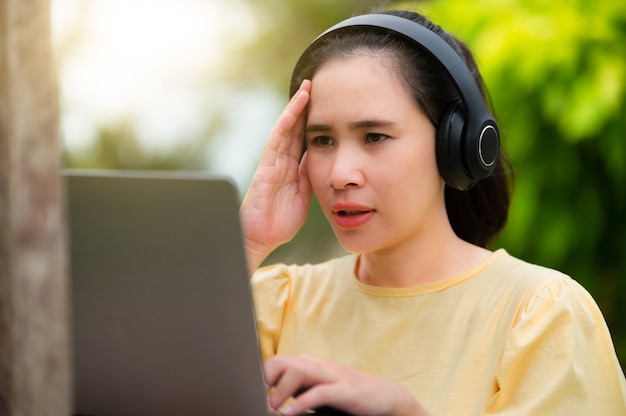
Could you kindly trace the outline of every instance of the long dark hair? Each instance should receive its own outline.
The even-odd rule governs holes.
[[[407,88],[417,106],[428,117],[435,127],[439,126],[444,114],[451,104],[459,100],[459,95],[449,79],[432,57],[421,48],[385,30],[357,28],[326,36],[313,50],[307,51],[306,61],[301,70],[293,75],[291,85],[291,96],[304,79],[311,79],[320,67],[331,60],[361,54],[383,56]],[[509,176],[512,180],[510,163],[502,150],[491,177],[479,181],[469,190],[461,191],[445,186],[445,201],[448,217],[452,227],[456,234],[465,241],[484,247],[491,241],[506,224],[510,200]],[[486,102],[491,107],[487,91],[474,59],[466,45],[420,14],[407,11],[385,11],[381,13],[391,14],[411,20],[433,31],[453,47],[465,62],[473,75]]]

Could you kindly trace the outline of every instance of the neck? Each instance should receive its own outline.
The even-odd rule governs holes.
[[[487,250],[461,240],[450,228],[449,232],[439,234],[430,238],[416,239],[400,246],[378,251],[366,253],[361,256],[356,273],[359,280],[364,283],[375,286],[388,287],[404,287],[419,286],[450,278],[460,274],[482,261],[491,253]]]

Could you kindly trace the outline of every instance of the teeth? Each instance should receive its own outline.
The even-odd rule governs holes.
[[[364,213],[364,211],[359,211],[347,210],[343,210],[338,212],[340,213],[338,214],[343,215],[356,215]]]

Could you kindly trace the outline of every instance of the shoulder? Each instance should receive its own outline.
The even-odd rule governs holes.
[[[586,290],[572,278],[564,273],[554,269],[530,263],[510,255],[505,250],[499,250],[495,259],[482,273],[482,277],[495,286],[501,286],[503,290],[514,292],[528,301],[533,297],[558,296],[571,292],[587,294]]]
[[[519,280],[529,285],[540,284],[556,279],[570,278],[563,273],[557,270],[530,263],[511,255],[503,249],[494,252],[495,259],[486,270],[487,271],[511,280],[515,281]]]
[[[260,268],[253,275],[251,283],[253,287],[284,285],[300,285],[315,284],[317,287],[327,281],[346,280],[336,278],[340,276],[350,277],[354,275],[354,269],[357,257],[356,255],[347,255],[339,258],[332,259],[322,263],[317,264],[289,265],[280,263]]]
[[[495,264],[519,291],[520,299],[506,338],[506,345],[500,363],[498,374],[500,391],[493,403],[496,407],[525,402],[535,407],[525,414],[556,414],[576,412],[583,414],[613,414],[616,405],[623,410],[626,385],[613,346],[610,334],[600,310],[594,300],[585,288],[572,278],[558,271],[524,262],[507,255]],[[603,406],[614,410],[606,412],[597,410]]]
[[[502,310],[499,306],[506,302],[511,328],[536,331],[543,325],[552,325],[556,322],[583,325],[587,322],[605,322],[596,303],[586,289],[571,277],[560,271],[530,263],[509,255],[506,251],[500,250],[493,254],[495,259],[476,276],[472,288],[479,293],[484,306]]]
[[[513,335],[517,334],[520,338],[517,342],[525,342],[546,331],[554,331],[556,327],[567,328],[573,332],[578,332],[587,336],[597,332],[600,327],[605,332],[606,325],[601,312],[595,301],[586,289],[570,276],[556,270],[526,262],[504,253],[484,272],[493,274],[491,281],[502,279],[506,281],[503,287],[510,291],[517,300],[517,306],[512,323]]]

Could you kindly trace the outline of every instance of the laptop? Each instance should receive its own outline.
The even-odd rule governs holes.
[[[65,171],[72,305],[74,385],[73,414],[87,416],[268,415],[247,271],[238,219],[239,198],[234,185],[228,179],[202,174],[165,172],[109,172]]]

